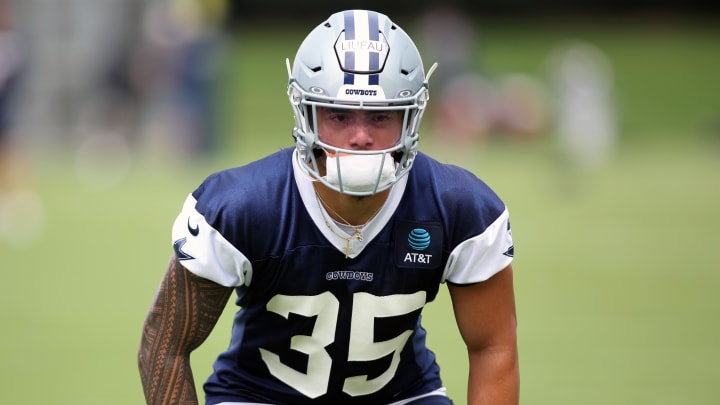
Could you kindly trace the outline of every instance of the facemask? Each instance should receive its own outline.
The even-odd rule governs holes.
[[[391,184],[396,181],[395,171],[396,171],[394,159],[390,155],[386,155],[384,160],[382,154],[365,155],[341,154],[339,158],[339,169],[340,173],[338,175],[338,157],[334,154],[327,153],[326,165],[327,175],[323,178],[331,184],[340,187],[340,179],[342,179],[342,189],[353,192],[372,192],[376,187],[379,189],[386,185]]]

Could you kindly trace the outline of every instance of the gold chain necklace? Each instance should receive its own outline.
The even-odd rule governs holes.
[[[352,225],[326,203],[315,190],[315,195],[316,195],[321,214],[326,225],[331,232],[345,241],[346,243],[344,250],[346,259],[349,257],[350,243],[352,239],[356,239],[359,241],[363,241],[362,229],[377,215],[382,208],[382,205],[363,225]],[[337,233],[334,228],[330,223],[325,213],[326,210],[333,214],[354,231],[353,235],[342,234]]]

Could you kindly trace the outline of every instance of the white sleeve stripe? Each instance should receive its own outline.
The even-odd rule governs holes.
[[[181,250],[190,257],[182,261],[183,266],[193,273],[227,287],[234,287],[250,284],[252,273],[252,268],[249,260],[216,230],[210,226],[202,215],[194,208],[197,202],[191,193],[186,200],[181,212],[175,220],[172,230],[172,238],[175,243],[185,237],[185,241],[181,245]]]
[[[442,282],[448,281],[459,284],[467,284],[485,281],[509,265],[513,258],[505,254],[513,244],[512,237],[509,227],[509,213],[507,208],[484,232],[461,243],[451,252],[443,275]]]

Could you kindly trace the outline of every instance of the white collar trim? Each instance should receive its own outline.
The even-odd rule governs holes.
[[[298,162],[298,154],[296,149],[292,156],[294,176],[302,200],[306,210],[319,230],[334,247],[344,254],[348,242],[347,238],[343,238],[338,235],[346,235],[345,230],[341,229],[333,220],[326,221],[324,215],[330,220],[329,214],[321,212],[313,186],[313,179],[302,168]],[[349,258],[355,258],[362,252],[369,242],[375,238],[388,222],[399,205],[407,185],[408,175],[406,175],[393,185],[387,200],[376,216],[369,221],[362,230],[362,241],[352,237],[349,242],[350,249],[347,253]],[[333,227],[332,231],[329,227]]]

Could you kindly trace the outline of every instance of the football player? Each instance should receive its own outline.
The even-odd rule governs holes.
[[[139,354],[139,365],[146,401],[151,404],[198,403],[188,356],[209,335],[233,291],[238,308],[229,348],[219,355],[204,387],[206,404],[450,404],[434,353],[427,346],[420,315],[425,304],[434,300],[442,284],[448,287],[457,324],[467,348],[469,361],[468,402],[474,404],[518,404],[519,379],[512,270],[513,246],[507,207],[487,185],[465,169],[441,163],[418,151],[418,128],[428,100],[428,79],[418,51],[410,37],[386,16],[373,11],[351,10],[334,14],[311,31],[300,46],[289,73],[288,96],[295,115],[294,146],[244,166],[215,173],[189,194],[171,230],[175,250],[145,322]]]

